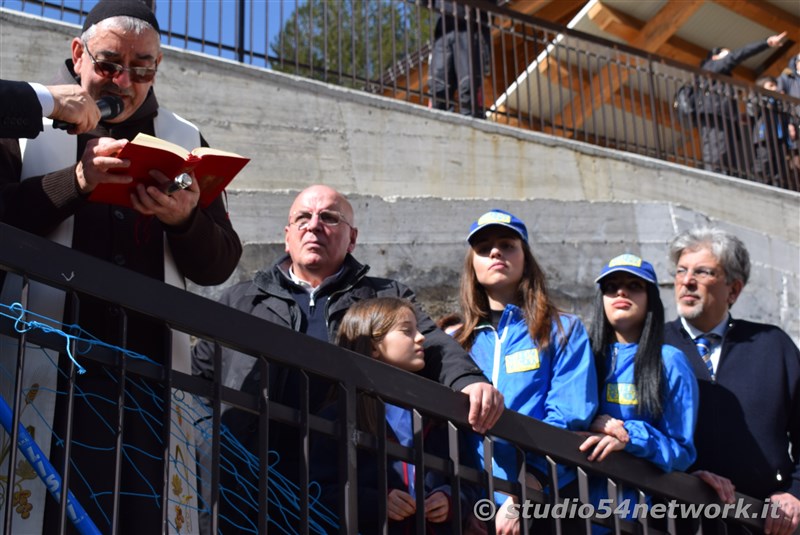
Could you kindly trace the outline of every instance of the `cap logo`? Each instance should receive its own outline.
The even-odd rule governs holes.
[[[494,223],[511,224],[511,217],[510,215],[497,212],[488,212],[479,218],[477,222],[478,226],[481,226]]]
[[[642,259],[635,255],[629,254],[623,254],[614,258],[608,263],[608,267],[626,266],[641,267],[642,265]]]

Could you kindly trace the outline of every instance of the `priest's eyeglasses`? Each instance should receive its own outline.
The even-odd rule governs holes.
[[[89,50],[86,42],[84,40],[83,45],[85,50],[93,64],[96,73],[105,78],[113,78],[126,71],[128,72],[131,82],[136,83],[147,83],[152,81],[155,76],[157,71],[157,67],[125,67],[117,63],[105,60],[98,60],[93,56]]]

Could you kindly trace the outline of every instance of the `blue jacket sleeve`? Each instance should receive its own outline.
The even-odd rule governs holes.
[[[663,346],[662,351],[667,389],[663,414],[656,426],[641,420],[627,420],[624,425],[630,437],[630,442],[625,446],[625,451],[650,461],[666,472],[677,470],[685,470],[694,462],[696,455],[693,438],[697,417],[699,397],[699,392],[696,379],[685,355],[671,346]]]
[[[543,421],[554,426],[574,431],[587,429],[596,411],[598,395],[596,370],[587,333],[583,325],[577,317],[566,315],[560,317],[563,330],[563,338],[555,327],[551,336],[551,350],[554,355],[552,364],[553,368],[550,386],[545,404],[545,414]]]

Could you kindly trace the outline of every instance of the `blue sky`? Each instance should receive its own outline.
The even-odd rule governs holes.
[[[162,32],[162,43],[235,60],[235,54],[226,48],[233,48],[236,43],[237,20],[236,11],[240,0],[155,0],[155,10]],[[287,19],[297,6],[306,0],[244,0],[245,22],[245,50],[251,50],[251,42],[256,55],[264,55],[268,49],[268,43],[276,38],[282,21]],[[46,7],[17,0],[0,0],[0,6],[80,25],[82,20],[76,12],[81,11],[88,12],[98,0],[66,0],[50,2],[58,7]],[[265,66],[264,59],[246,56],[243,61],[258,66]],[[173,34],[166,34],[171,27]]]

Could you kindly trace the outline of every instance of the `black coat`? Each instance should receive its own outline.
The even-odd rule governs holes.
[[[736,105],[731,99],[732,95],[728,90],[728,85],[704,78],[698,82],[697,112],[703,115],[712,115],[726,117],[734,117],[738,116]],[[731,51],[723,58],[716,60],[708,59],[701,65],[700,69],[722,75],[730,75],[734,68],[747,59],[769,48],[766,40],[747,45],[739,49]]]
[[[220,299],[221,303],[298,332],[306,332],[307,323],[301,308],[293,296],[296,286],[286,274],[291,260],[285,255],[270,270],[258,272],[253,281],[241,283],[226,290]],[[333,341],[342,318],[349,307],[357,301],[382,296],[402,297],[416,303],[415,295],[408,287],[394,280],[367,276],[369,266],[361,264],[348,254],[338,278],[317,293],[317,306],[323,306],[329,341]],[[416,306],[418,328],[424,337],[426,367],[418,374],[459,391],[471,383],[488,381],[466,352],[449,336],[442,332],[420,307]],[[292,483],[299,480],[303,439],[297,427],[271,420],[269,427],[269,450],[276,453],[277,462],[273,468]],[[254,358],[224,347],[222,351],[222,381],[224,386],[254,394],[259,392],[260,374]],[[296,409],[300,408],[300,386],[304,378],[297,369],[271,364],[268,385],[269,399]],[[258,417],[245,411],[231,409],[223,412],[222,421],[233,437],[253,455],[258,455]],[[211,379],[213,375],[214,344],[201,340],[193,349],[192,359],[193,373]],[[325,403],[331,384],[312,375],[309,379],[309,411],[316,414]],[[248,482],[234,476],[236,471],[247,473],[252,467],[237,465],[234,459],[233,465],[222,471],[222,484],[236,493],[245,493]],[[256,513],[245,504],[237,503],[234,508],[225,510],[223,502],[221,513],[234,519],[243,517],[257,523]]]
[[[690,470],[707,470],[731,479],[738,491],[760,500],[777,491],[787,491],[800,498],[800,352],[787,334],[776,326],[732,319],[724,336],[715,382],[711,377],[690,336],[683,328],[679,319],[665,325],[665,343],[675,346],[686,354],[698,380],[700,395],[699,411],[695,437],[697,460]],[[795,461],[789,457],[790,450]]]
[[[404,298],[415,304],[418,328],[425,337],[424,343],[426,366],[419,374],[456,390],[460,390],[472,383],[487,381],[480,369],[458,343],[435,326],[435,322],[417,305],[414,291],[395,280],[368,276],[369,266],[361,264],[349,255],[345,259],[343,273],[317,300],[324,299],[325,315],[328,327],[328,341],[334,341],[342,318],[350,306],[359,300],[388,296]],[[290,261],[285,255],[270,270],[258,272],[253,281],[241,283],[225,291],[219,302],[298,332],[306,332],[303,315],[290,290],[294,284],[285,273]],[[211,378],[213,374],[213,345],[201,341],[194,349],[193,356],[194,373]],[[223,348],[223,362],[240,360],[241,354]],[[235,388],[241,386],[233,378],[230,386]]]
[[[484,11],[477,11],[465,5],[446,0],[432,0],[431,4],[431,8],[438,16],[436,24],[434,28],[434,38],[436,39],[449,32],[457,31],[461,32],[469,30],[476,36],[478,32],[482,32],[485,38],[489,38],[489,14]]]
[[[42,109],[34,89],[26,82],[0,80],[0,138],[18,138],[22,137],[29,138],[35,138],[42,130]]]

